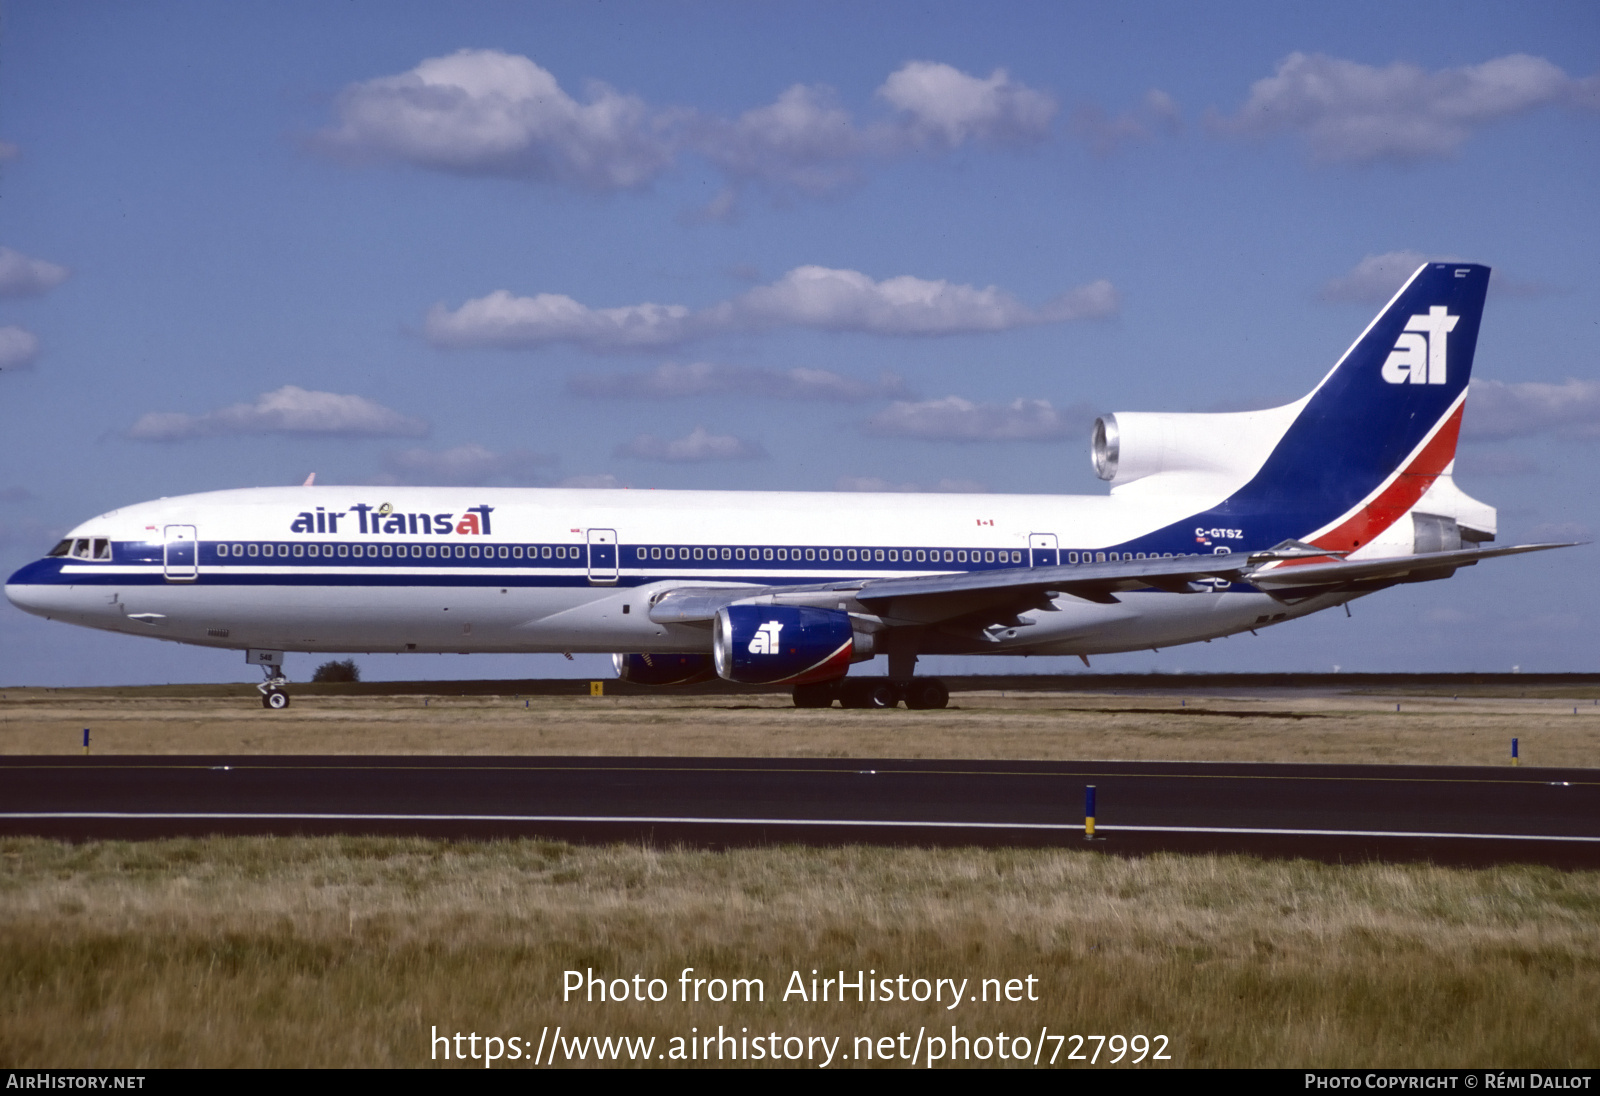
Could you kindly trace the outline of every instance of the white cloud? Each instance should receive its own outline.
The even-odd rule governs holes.
[[[760,329],[790,326],[891,335],[931,335],[1000,331],[1022,326],[1108,316],[1120,305],[1114,287],[1102,280],[1061,295],[1035,311],[996,287],[979,288],[905,275],[876,281],[858,271],[806,266],[795,268],[771,285],[754,288],[733,301],[709,310],[711,316],[735,326]]]
[[[603,352],[654,349],[726,332],[769,330],[788,327],[902,336],[932,336],[1007,330],[1020,327],[1110,316],[1121,307],[1118,293],[1109,281],[1101,280],[1069,291],[1032,309],[996,287],[979,288],[905,275],[877,281],[857,271],[803,265],[775,281],[695,313],[681,305],[643,304],[594,310],[562,294],[516,297],[502,289],[452,310],[436,304],[425,320],[425,335],[438,347],[534,347],[564,342]]]
[[[888,114],[862,127],[827,86],[794,84],[772,102],[726,118],[682,108],[656,106],[592,81],[582,102],[565,92],[553,74],[528,58],[495,50],[463,49],[451,55],[426,59],[408,72],[352,84],[337,98],[335,123],[313,136],[312,146],[345,160],[402,162],[430,170],[551,182],[599,192],[642,188],[673,167],[684,153],[701,155],[726,177],[729,185],[692,220],[727,220],[736,215],[740,189],[751,184],[815,197],[858,182],[868,162],[954,148],[972,142],[1001,145],[1037,142],[1047,137],[1057,103],[1050,96],[1011,80],[1003,68],[982,79],[941,63],[913,61],[890,75],[877,93]]]
[[[1076,405],[1059,411],[1046,399],[1017,399],[1008,404],[981,404],[953,395],[940,399],[917,402],[897,401],[864,423],[867,432],[878,436],[915,438],[925,440],[967,442],[994,441],[1053,441],[1084,434],[1093,416],[1087,409]]]
[[[1412,250],[1399,250],[1365,257],[1345,275],[1331,279],[1324,284],[1318,296],[1327,301],[1384,304],[1394,295],[1419,266],[1426,262],[1472,262],[1457,255],[1427,254]],[[1552,292],[1552,287],[1542,282],[1513,280],[1496,271],[1490,283],[1490,292],[1496,296],[1525,297],[1541,296]]]
[[[1575,80],[1544,58],[1515,53],[1479,64],[1429,72],[1411,63],[1395,62],[1384,69],[1338,58],[1294,52],[1282,61],[1274,75],[1253,83],[1248,99],[1235,117],[1215,120],[1219,130],[1258,138],[1289,132],[1303,136],[1314,159],[1325,162],[1369,163],[1383,160],[1406,161],[1451,156],[1479,127],[1554,103],[1594,110],[1600,98],[1600,77]]]
[[[436,304],[425,319],[425,336],[438,347],[488,346],[526,348],[565,341],[601,351],[651,349],[680,343],[694,336],[689,308],[679,305],[644,304],[594,310],[562,294],[540,294],[534,297],[516,297],[505,290],[498,290],[485,297],[467,301],[454,312]]]
[[[982,493],[987,491],[986,485],[979,481],[963,478],[942,478],[931,489],[909,482],[897,484],[879,477],[845,475],[840,477],[835,484],[835,491],[878,493],[886,492],[911,493],[927,491],[947,493]]]
[[[1383,304],[1388,301],[1421,264],[1431,261],[1461,261],[1441,256],[1431,256],[1411,250],[1400,250],[1377,255],[1367,255],[1347,274],[1330,280],[1323,286],[1320,295],[1324,300]]]
[[[545,483],[558,460],[553,456],[519,449],[496,454],[476,442],[442,450],[414,448],[385,453],[383,463],[393,483],[436,485],[483,485],[495,481],[507,481],[517,484]]]
[[[608,399],[657,399],[712,395],[726,395],[780,399],[854,402],[909,395],[903,378],[885,371],[876,383],[858,380],[829,371],[800,367],[785,370],[700,362],[683,364],[667,363],[648,371],[574,376],[567,380],[567,389],[576,395]]]
[[[1005,69],[996,69],[986,80],[971,76],[947,64],[913,60],[889,76],[876,93],[901,112],[900,122],[913,144],[952,149],[970,141],[998,144],[1020,144],[1037,142],[1048,136],[1050,123],[1058,108],[1055,100],[1048,95],[1012,81]]]
[[[14,325],[0,327],[0,371],[9,370],[19,370],[30,366],[37,357],[39,349],[39,340],[33,333]]]
[[[1464,440],[1494,440],[1550,434],[1560,437],[1590,440],[1600,439],[1600,381],[1569,378],[1561,384],[1541,382],[1505,383],[1493,380],[1473,379],[1462,425]]]
[[[8,247],[0,247],[0,297],[38,296],[45,293],[59,285],[71,275],[67,267],[39,259],[35,259]]]
[[[826,194],[860,179],[859,162],[868,140],[855,126],[850,114],[839,106],[831,89],[797,84],[784,91],[773,104],[748,111],[735,120],[700,119],[694,129],[693,147],[737,183],[755,181],[792,188],[808,195]],[[725,191],[706,212],[709,219],[726,219],[733,211],[734,192]]]
[[[128,431],[129,438],[148,441],[174,441],[225,435],[271,433],[355,437],[398,437],[427,435],[429,428],[425,421],[409,417],[360,396],[311,391],[290,385],[257,397],[253,403],[241,403],[198,415],[176,412],[153,412],[143,415]]]
[[[723,460],[748,460],[765,458],[768,454],[760,444],[729,435],[711,435],[704,426],[697,426],[688,436],[676,439],[663,439],[650,434],[642,434],[615,448],[615,456],[672,463],[688,463]]]
[[[669,134],[674,114],[650,109],[642,100],[593,82],[584,103],[569,97],[551,73],[524,57],[493,50],[462,49],[449,56],[427,59],[409,72],[352,85],[338,98],[338,124],[316,136],[317,146],[354,159],[396,160],[427,168],[470,175],[491,175],[559,182],[602,191],[636,188],[647,184],[670,166],[675,151]]]

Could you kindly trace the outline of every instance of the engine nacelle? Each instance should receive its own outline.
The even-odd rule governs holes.
[[[847,673],[856,645],[850,614],[833,610],[796,606],[732,605],[719,610],[714,622],[713,645],[716,673],[724,679],[749,684],[802,684],[838,679]]]
[[[612,658],[619,678],[635,684],[650,686],[682,686],[710,680],[716,673],[712,656],[698,653],[615,653]]]
[[[1203,481],[1226,481],[1254,473],[1276,445],[1300,409],[1301,403],[1263,411],[1228,413],[1120,413],[1098,417],[1093,428],[1091,455],[1096,474],[1117,488],[1148,477],[1159,476],[1175,491],[1203,490]]]

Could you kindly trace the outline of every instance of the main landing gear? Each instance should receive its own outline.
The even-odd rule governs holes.
[[[283,710],[291,704],[289,694],[284,690],[289,681],[282,672],[281,665],[272,665],[264,664],[263,669],[266,679],[256,687],[260,693],[262,706],[270,710]]]
[[[944,683],[937,678],[923,678],[897,683],[884,678],[845,678],[836,681],[799,685],[794,688],[794,703],[797,708],[827,708],[837,699],[845,709],[882,709],[893,708],[904,702],[907,708],[915,710],[943,709],[948,706],[949,692]]]

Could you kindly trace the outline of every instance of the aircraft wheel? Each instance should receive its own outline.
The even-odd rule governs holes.
[[[291,702],[288,693],[273,688],[262,695],[262,706],[272,710],[281,710],[287,708]]]
[[[937,679],[927,679],[913,682],[906,691],[906,702],[908,708],[919,710],[943,709],[947,707],[950,693],[944,683]]]
[[[826,708],[831,707],[835,698],[835,682],[821,682],[796,685],[793,692],[794,704],[796,708]]]
[[[886,709],[896,707],[900,700],[900,690],[890,683],[885,681],[879,682],[865,683],[863,707],[874,709]]]
[[[842,707],[849,709],[858,709],[870,707],[866,700],[866,690],[861,681],[848,679],[839,683],[837,689],[837,694]]]

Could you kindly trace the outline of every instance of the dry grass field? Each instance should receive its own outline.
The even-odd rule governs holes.
[[[655,1037],[658,1055],[692,1032],[839,1038],[832,1067],[861,1065],[855,1038],[946,1035],[1164,1035],[1175,1066],[1600,1066],[1600,874],[1518,866],[1487,870],[1172,856],[1124,859],[1073,850],[755,849],[728,851],[350,838],[215,838],[134,843],[0,839],[0,1060],[11,1066],[431,1066],[432,1029],[535,1042],[561,1025],[564,1037]],[[568,754],[1162,759],[1506,765],[1513,735],[1527,764],[1594,766],[1600,757],[1600,707],[1583,698],[1270,694],[959,693],[947,712],[798,712],[776,697],[297,696],[288,712],[266,712],[250,698],[6,689],[0,697],[0,753],[77,754],[87,725],[95,753]],[[812,1004],[780,999],[792,971],[935,979],[1036,978],[1037,1002]],[[608,977],[661,977],[672,992],[661,1004],[561,1002],[562,972],[590,968]],[[689,966],[701,977],[762,978],[765,1001],[678,1003],[678,973]]]
[[[222,838],[74,846],[32,839],[0,841],[0,1059],[12,1066],[430,1066],[431,1029],[530,1040],[560,1024],[565,1037],[654,1036],[659,1054],[689,1031],[842,1037],[836,1052],[851,1055],[859,1037],[958,1033],[1168,1035],[1172,1066],[1596,1066],[1600,1056],[1600,874],[1524,867],[1479,871],[1161,856],[1129,860],[1061,850],[754,849],[722,853],[523,842],[454,844],[416,840]],[[811,1004],[781,997],[791,974],[842,970],[933,979],[1035,978],[1036,1002]],[[609,977],[660,976],[672,991],[663,1003],[561,1003],[563,972],[592,969]],[[678,973],[690,966],[703,978],[762,978],[765,1001],[679,1004]],[[870,1064],[837,1057],[834,1067]]]
[[[100,690],[7,689],[0,693],[0,754],[79,754],[85,726],[96,754],[372,754],[744,756],[1173,760],[1340,763],[1509,764],[1511,737],[1519,737],[1522,764],[1587,767],[1600,765],[1600,706],[1591,699],[1541,697],[1318,695],[1289,692],[1255,695],[1028,693],[957,693],[946,711],[795,710],[784,697],[758,694],[742,697],[297,696],[288,711],[266,711],[249,694],[235,697],[109,696]]]

